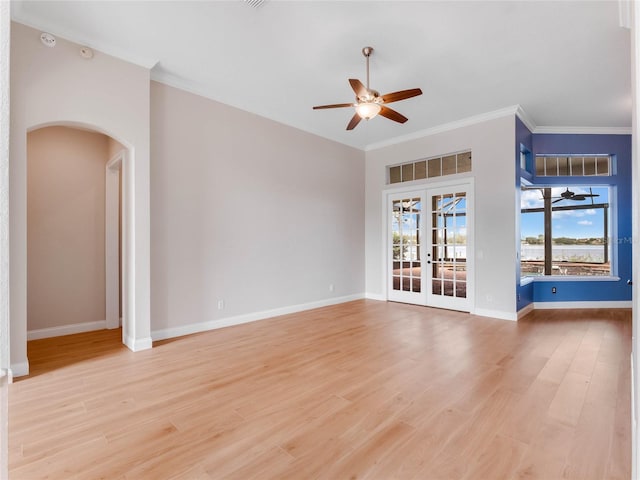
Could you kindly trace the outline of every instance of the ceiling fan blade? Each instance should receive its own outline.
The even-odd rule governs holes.
[[[328,109],[333,108],[352,107],[354,103],[343,103],[341,104],[332,104],[328,105],[314,106],[313,109]]]
[[[356,113],[355,113],[348,125],[346,129],[347,130],[353,130],[358,124],[361,120],[361,117]]]
[[[366,87],[362,84],[362,82],[356,79],[349,79],[349,82],[351,86],[357,97],[365,97],[368,95],[368,91]]]
[[[421,88],[414,88],[416,89],[411,89],[394,92],[382,95],[383,102],[386,104],[406,99],[414,97],[422,94]]]
[[[396,111],[383,105],[380,110],[379,114],[391,120],[395,121],[399,123],[404,123],[409,119]]]

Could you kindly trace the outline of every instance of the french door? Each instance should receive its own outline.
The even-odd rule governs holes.
[[[407,194],[390,196],[390,233],[388,253],[390,261],[388,295],[389,300],[418,304],[424,304],[424,284],[425,274],[423,267],[424,247],[423,243],[425,236],[423,207],[425,203],[425,195],[421,192],[411,192]]]
[[[470,220],[471,195],[469,183],[392,194],[388,194],[388,269],[388,300],[465,311],[471,311],[471,281],[470,242],[472,235]]]

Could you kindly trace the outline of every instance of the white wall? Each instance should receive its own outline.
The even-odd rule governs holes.
[[[202,323],[357,295],[364,294],[364,152],[339,144],[160,83],[152,82],[151,92],[152,158],[151,170],[152,258],[152,328],[157,338],[198,330]],[[218,309],[218,300],[224,300],[224,309]]]
[[[382,190],[390,187],[386,183],[386,166],[466,150],[472,150],[472,175],[475,179],[475,280],[471,288],[475,288],[475,313],[503,318],[515,319],[516,299],[514,280],[514,271],[516,263],[515,233],[516,203],[514,146],[515,142],[515,115],[508,115],[471,125],[434,134],[418,139],[366,152],[366,291],[368,296],[375,298],[386,298],[382,259],[383,246]],[[438,180],[430,179],[425,181],[414,181],[416,185],[431,183]],[[403,188],[410,183],[401,183]]]
[[[9,168],[9,80],[10,32],[10,13],[9,2],[0,2],[0,478],[8,478],[8,376],[10,365],[9,342]]]
[[[28,133],[28,192],[27,196],[28,266],[27,326],[28,332],[70,325],[105,322],[105,165],[109,158],[109,137],[103,134],[67,127],[46,127]]]
[[[129,147],[124,187],[125,209],[131,211],[126,226],[132,234],[123,247],[130,277],[136,293],[123,299],[129,310],[125,313],[132,321],[127,324],[124,335],[128,345],[133,349],[150,347],[149,314],[149,94],[150,81],[149,70],[97,52],[90,61],[79,56],[79,45],[58,38],[56,48],[47,48],[39,40],[40,31],[13,22],[11,42],[11,132],[10,199],[11,299],[11,365],[17,375],[28,373],[26,346],[27,279],[26,190],[27,169],[26,144],[27,130],[54,124],[89,127],[108,135]]]
[[[117,167],[118,173],[118,225],[118,273],[119,277],[118,290],[118,318],[122,319],[122,267],[122,230],[120,227],[122,220],[122,176],[120,173],[121,165],[119,170]],[[126,157],[126,147],[117,141],[110,137],[108,137],[108,161],[112,160],[117,156],[123,153],[123,151]],[[106,261],[110,261],[108,257]]]

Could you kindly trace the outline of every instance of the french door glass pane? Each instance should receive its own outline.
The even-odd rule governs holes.
[[[392,277],[392,289],[410,292],[421,292],[421,250],[420,227],[422,210],[421,199],[417,198],[407,198],[393,201],[391,226],[392,232],[392,262],[393,266]]]
[[[432,276],[432,294],[453,297],[466,298],[466,259],[467,255],[466,240],[467,227],[466,218],[466,194],[462,192],[432,196],[431,214],[432,218],[432,230],[431,234],[432,244],[432,266],[431,270]]]

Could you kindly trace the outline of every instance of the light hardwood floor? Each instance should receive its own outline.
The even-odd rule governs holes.
[[[32,375],[10,386],[10,473],[12,479],[251,479],[510,479],[630,479],[630,377],[631,315],[629,310],[536,311],[517,323],[407,305],[363,300],[157,343],[153,349],[133,354],[119,343],[120,331],[103,331],[29,342]]]

